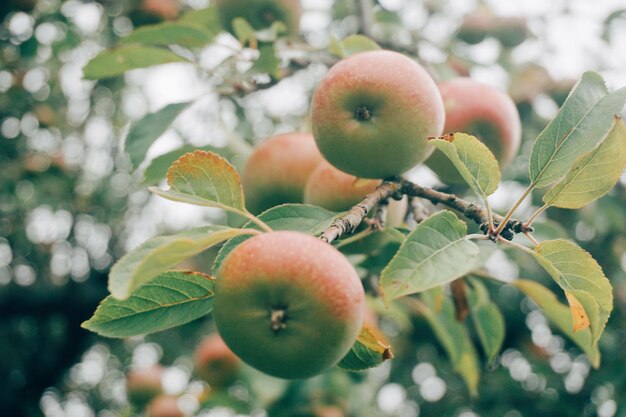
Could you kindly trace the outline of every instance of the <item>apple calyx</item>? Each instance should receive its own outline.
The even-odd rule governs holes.
[[[371,119],[372,117],[372,112],[368,107],[364,105],[360,105],[355,111],[355,118],[359,121],[366,121]]]
[[[270,313],[271,327],[272,331],[276,334],[281,330],[287,328],[286,323],[287,319],[286,314],[286,308],[272,308]]]

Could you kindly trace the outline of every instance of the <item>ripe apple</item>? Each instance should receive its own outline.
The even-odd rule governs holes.
[[[141,369],[134,369],[128,372],[126,380],[127,393],[130,401],[136,403],[146,403],[157,395],[161,393],[162,389],[161,381],[163,373],[163,367],[160,365],[155,365]]]
[[[444,82],[439,85],[446,112],[445,133],[451,133],[462,132],[474,135],[488,147],[497,159],[501,168],[506,167],[514,158],[520,148],[521,140],[521,127],[520,116],[514,103],[510,97],[496,88],[474,81],[468,78],[456,78]],[[432,169],[443,182],[451,184],[464,183],[461,176],[453,165],[444,154],[437,150],[427,161],[426,165]]]
[[[148,406],[147,417],[184,417],[184,414],[178,405],[177,397],[169,395],[162,394],[152,400]]]
[[[342,60],[332,67],[314,93],[311,112],[313,133],[320,151],[329,162],[341,170],[361,178],[386,178],[399,175],[425,160],[432,153],[433,147],[426,138],[441,135],[444,122],[444,111],[442,99],[435,83],[428,73],[418,64],[406,56],[392,51],[378,50],[359,53]]]
[[[359,202],[368,194],[374,191],[381,182],[380,180],[369,180],[359,179],[354,176],[341,171],[326,161],[321,161],[309,177],[304,192],[304,202],[308,204],[318,205],[332,211],[342,211],[347,210]]]
[[[361,329],[365,305],[364,290],[355,270],[348,260],[333,247],[312,236],[293,231],[276,231],[255,236],[238,245],[225,259],[217,273],[213,315],[219,333],[231,350],[245,362],[263,372],[273,376],[288,379],[307,378],[320,373],[339,362],[352,346]]]
[[[227,385],[234,381],[240,365],[240,360],[226,345],[222,339],[216,332],[202,339],[195,352],[195,370],[199,377],[213,387],[222,387]]]
[[[302,12],[299,0],[218,0],[217,3],[219,16],[222,23],[229,32],[233,33],[232,23],[233,19],[240,17],[246,19],[254,29],[262,29],[270,27],[274,22],[279,21],[284,23],[287,28],[288,34],[294,36],[298,34],[299,30],[299,23]]]
[[[247,208],[253,213],[257,214],[276,205],[286,203],[302,203],[305,185],[310,174],[322,159],[312,135],[300,132],[295,132],[275,136],[268,139],[259,145],[253,152],[246,164],[242,177],[242,183],[245,194]]]
[[[180,5],[179,1],[175,0],[143,0],[141,7],[144,11],[152,13],[166,20],[173,20],[179,15],[180,11]]]

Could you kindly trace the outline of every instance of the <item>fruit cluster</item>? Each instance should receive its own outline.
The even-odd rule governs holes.
[[[311,106],[312,134],[298,132],[274,136],[259,145],[249,159],[242,175],[248,210],[256,214],[282,203],[309,203],[337,211],[347,210],[376,188],[384,179],[398,176],[426,160],[434,151],[428,139],[446,132],[462,131],[478,135],[494,152],[501,164],[505,165],[512,160],[520,144],[520,120],[511,98],[493,88],[467,79],[454,79],[437,85],[425,69],[416,62],[397,52],[379,50],[359,53],[342,60],[332,67],[315,91]],[[219,332],[229,347],[247,363],[268,374],[283,378],[304,378],[318,374],[339,362],[352,346],[362,326],[364,310],[364,291],[355,270],[347,259],[333,247],[313,237],[298,232],[272,232],[253,237],[236,247],[226,258],[219,268],[215,290],[214,319]],[[426,163],[445,181],[456,182],[460,177],[453,165],[437,151]]]
[[[429,142],[430,138],[460,131],[476,135],[491,148],[502,165],[510,164],[520,145],[520,122],[515,106],[508,96],[488,86],[466,79],[449,80],[438,85],[422,66],[403,54],[385,50],[374,50],[354,54],[336,63],[317,87],[311,102],[312,133],[294,132],[275,136],[258,145],[247,162],[242,177],[247,209],[255,215],[283,203],[307,203],[335,211],[348,210],[377,188],[383,180],[397,177],[425,161],[444,182],[457,183],[461,177],[451,163]],[[364,289],[353,266],[338,250],[323,241],[299,232],[279,231],[257,235],[239,244],[225,257],[217,273],[213,313],[217,329],[227,346],[246,363],[268,374],[283,378],[306,378],[320,373],[336,364],[349,352],[362,328],[365,309]],[[257,0],[246,2],[218,0],[219,19],[227,30],[235,34],[234,18],[243,17],[257,31],[282,21],[289,36],[297,35],[301,10],[298,0]],[[237,366],[231,359],[219,362],[219,371],[206,369],[204,378],[214,385],[225,383],[221,375]]]

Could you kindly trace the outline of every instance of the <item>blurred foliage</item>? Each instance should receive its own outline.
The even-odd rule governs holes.
[[[150,158],[182,146],[212,147],[240,166],[252,144],[272,134],[304,126],[312,89],[332,61],[321,52],[330,41],[342,54],[360,46],[336,42],[360,31],[357,2],[336,0],[329,11],[315,4],[305,11],[310,19],[333,17],[325,27],[303,28],[308,45],[273,43],[278,30],[259,40],[260,59],[254,60],[256,51],[242,47],[231,35],[202,32],[215,43],[193,54],[173,48],[176,54],[192,60],[191,69],[175,73],[192,79],[194,94],[160,103],[148,85],[149,71],[96,81],[83,80],[82,67],[101,50],[113,46],[138,26],[169,21],[186,11],[206,7],[205,1],[107,1],[7,0],[0,2],[0,373],[4,378],[0,390],[0,416],[129,416],[137,413],[125,396],[124,375],[130,366],[140,367],[159,362],[166,365],[165,391],[181,395],[180,403],[192,413],[201,405],[205,415],[235,415],[230,410],[249,415],[292,416],[329,416],[323,410],[358,416],[535,416],[625,416],[626,363],[626,285],[626,181],[622,181],[608,196],[578,211],[554,209],[540,223],[552,239],[566,232],[597,259],[615,287],[615,309],[600,344],[602,367],[593,371],[581,351],[550,327],[537,307],[512,286],[485,281],[491,299],[501,308],[507,328],[502,353],[484,366],[478,397],[472,399],[424,318],[400,307],[389,310],[377,307],[382,331],[389,337],[396,358],[365,373],[349,373],[336,369],[310,380],[285,383],[244,368],[231,386],[211,390],[194,376],[191,355],[198,341],[213,328],[208,318],[147,337],[116,341],[97,337],[79,327],[105,295],[109,266],[130,248],[161,231],[182,229],[207,216],[220,223],[230,222],[211,211],[183,212],[149,196],[132,161],[118,150],[130,124],[168,104],[200,97],[166,133],[173,144],[164,143]],[[516,31],[504,34],[507,22],[488,9],[452,14],[460,1],[424,1],[374,3],[370,33],[380,45],[419,57],[439,80],[458,75],[502,74],[522,116],[525,144],[516,162],[507,172],[498,197],[517,196],[528,180],[526,168],[532,142],[564,100],[573,83],[570,79],[554,79],[553,71],[530,59],[519,59],[522,50],[546,48],[540,36],[546,21],[536,17],[528,27],[523,19],[507,20]],[[516,265],[498,252],[488,264],[489,273],[500,277],[534,277],[553,290],[558,288],[535,264],[512,252]],[[609,47],[624,38],[618,27],[625,11],[616,9],[605,17],[602,43]],[[394,244],[360,262],[361,271],[379,272],[398,246]],[[145,174],[153,184],[175,156],[152,164]],[[208,271],[216,250],[196,258],[196,268]],[[525,214],[542,205],[539,195],[533,195],[532,207],[523,207]],[[193,12],[186,18],[205,23],[213,20]]]

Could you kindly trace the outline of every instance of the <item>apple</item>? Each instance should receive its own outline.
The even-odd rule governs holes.
[[[368,194],[374,191],[381,182],[380,180],[369,180],[359,179],[354,176],[341,171],[326,161],[321,161],[309,177],[304,192],[304,203],[320,206],[332,211],[342,211],[347,210],[358,203]]]
[[[169,395],[162,394],[152,400],[148,406],[147,411],[147,417],[184,417],[184,414],[178,405],[178,401],[177,397]]]
[[[491,31],[492,36],[499,40],[500,43],[506,48],[512,48],[518,46],[528,38],[529,30],[526,18],[518,16],[514,16],[510,17],[501,17],[494,19]]]
[[[180,4],[178,0],[143,0],[141,7],[144,11],[151,13],[160,17],[166,20],[173,20],[179,15],[180,11]]]
[[[506,48],[512,48],[517,46],[527,39],[529,34],[529,30],[526,18],[518,16],[505,17],[495,16],[492,12],[487,9],[481,9],[466,16],[457,33],[457,38],[471,45],[478,44],[488,37],[492,37],[496,39]]]
[[[300,132],[276,135],[268,139],[256,147],[245,165],[242,177],[242,182],[248,210],[255,214],[259,213],[278,204],[303,202],[305,185],[310,174],[322,159],[312,135]]]
[[[161,393],[162,389],[161,381],[163,373],[163,367],[160,365],[154,365],[146,368],[134,369],[128,372],[126,379],[126,383],[127,393],[130,401],[136,403],[146,403],[157,395]]]
[[[218,332],[231,350],[245,362],[264,373],[284,379],[307,378],[321,373],[339,362],[350,349],[360,332],[364,316],[365,300],[363,287],[354,268],[342,254],[330,245],[314,237],[299,232],[277,231],[255,236],[241,243],[226,257],[217,273],[213,313]]]
[[[501,168],[505,167],[512,161],[519,150],[521,143],[521,125],[519,113],[512,99],[505,93],[491,86],[477,82],[468,78],[456,78],[441,83],[439,86],[445,107],[446,117],[444,133],[464,132],[475,136],[489,148],[499,162]],[[435,172],[443,182],[451,184],[460,184],[465,182],[454,166],[442,152],[436,151],[426,162],[427,166]]]
[[[482,9],[466,16],[465,17],[456,35],[457,38],[468,44],[472,45],[480,43],[487,37],[491,30],[493,16],[490,11]]]
[[[205,381],[212,387],[222,387],[227,385],[235,380],[240,364],[240,360],[226,345],[218,333],[212,333],[201,341],[196,350],[194,355],[195,363],[195,370],[199,377]]]
[[[270,27],[274,22],[279,21],[284,23],[287,28],[287,33],[293,36],[297,35],[299,31],[299,23],[302,12],[299,0],[218,0],[217,3],[219,16],[220,20],[227,31],[233,33],[232,22],[235,18],[240,17],[248,21],[253,28],[258,30]]]
[[[442,99],[435,83],[428,73],[416,62],[397,52],[381,50],[358,53],[342,60],[333,66],[317,88],[312,99],[311,113],[313,133],[320,151],[331,164],[343,171],[361,178],[374,178],[383,179],[399,175],[425,160],[434,149],[428,142],[428,137],[442,135],[444,120],[444,111]]]

